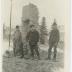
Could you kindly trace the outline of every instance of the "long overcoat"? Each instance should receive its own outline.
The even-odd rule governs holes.
[[[22,38],[20,30],[16,30],[13,35],[13,47],[15,51],[16,54],[20,53],[20,52],[22,48],[21,49],[22,45]]]

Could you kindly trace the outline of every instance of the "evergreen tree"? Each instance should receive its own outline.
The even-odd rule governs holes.
[[[46,24],[46,18],[44,17],[43,16],[42,21],[40,28],[40,40],[41,44],[45,44],[45,39],[47,35],[47,31]]]

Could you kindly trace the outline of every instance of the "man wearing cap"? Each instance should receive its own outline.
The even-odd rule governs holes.
[[[53,60],[56,60],[57,48],[58,43],[60,38],[59,31],[57,27],[56,20],[54,20],[54,22],[52,26],[52,29],[50,33],[49,40],[49,45],[48,54],[48,58],[50,61],[51,57],[52,51],[51,53],[52,47],[54,49]]]
[[[23,46],[21,33],[18,25],[17,24],[15,31],[13,35],[13,48],[14,56],[17,56],[19,54],[22,59],[23,55]]]
[[[38,49],[39,36],[39,32],[36,30],[34,25],[30,25],[30,30],[27,34],[26,39],[29,43],[30,48],[31,52],[31,56],[33,60],[34,58],[34,54],[36,51],[36,54],[39,60],[40,58],[40,57]],[[35,51],[35,52],[34,53],[34,51]]]

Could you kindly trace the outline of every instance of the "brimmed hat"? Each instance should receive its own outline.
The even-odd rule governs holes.
[[[26,23],[28,24],[30,21],[30,19],[27,19],[23,22]]]
[[[16,24],[16,28],[19,28],[18,24],[17,26]]]
[[[55,22],[51,25],[53,26],[57,26],[57,24]]]
[[[36,25],[30,25],[30,28],[34,27]]]

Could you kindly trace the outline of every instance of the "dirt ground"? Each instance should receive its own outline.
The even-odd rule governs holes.
[[[23,59],[25,58],[21,59],[17,57],[13,57],[7,58],[8,57],[3,57],[3,72],[63,72],[63,71],[64,65],[63,67],[64,63],[63,60],[64,56],[63,58],[63,53],[58,53],[57,56],[57,60],[56,61],[50,60],[52,61],[46,60],[47,56],[47,52],[42,50],[40,50],[40,52],[41,60],[36,60],[38,59],[33,60],[29,59]]]

